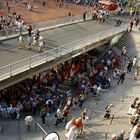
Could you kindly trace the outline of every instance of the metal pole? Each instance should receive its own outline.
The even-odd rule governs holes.
[[[105,140],[107,140],[107,133],[105,133]]]
[[[45,135],[47,135],[47,133],[37,121],[37,126],[42,130]]]
[[[21,136],[20,129],[20,120],[18,118],[18,128],[19,132],[18,130],[19,134],[19,140],[21,140]]]
[[[92,117],[93,112],[92,110],[89,118],[91,121],[91,117]]]
[[[114,118],[114,114],[113,114],[111,119],[110,124],[111,125]]]

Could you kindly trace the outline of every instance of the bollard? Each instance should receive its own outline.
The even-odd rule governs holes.
[[[121,101],[121,102],[125,102],[124,101],[125,96],[124,95]]]
[[[19,136],[19,140],[21,140],[21,136],[20,125],[20,120],[18,118],[18,130]]]
[[[111,125],[114,118],[114,114],[113,114],[111,119],[110,124]]]
[[[92,117],[93,112],[92,110],[89,118],[91,121],[91,117]]]
[[[45,134],[43,132],[42,139],[43,140],[45,139]]]
[[[105,140],[107,140],[107,133],[105,133]]]

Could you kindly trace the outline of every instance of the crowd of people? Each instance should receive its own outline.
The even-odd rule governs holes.
[[[19,22],[20,23],[24,24],[24,19],[23,21],[22,16],[15,11],[12,12],[10,9],[11,9],[10,6],[10,5],[7,1],[6,6],[8,10],[8,11],[6,14],[2,8],[0,8],[0,30],[11,28],[16,27],[18,27]]]
[[[16,27],[18,28],[18,27],[20,23],[23,24],[22,27],[24,24],[24,20],[20,17],[22,16],[18,14],[17,15],[15,11],[13,14],[4,15],[0,16],[0,30]]]
[[[90,90],[95,97],[97,95],[99,91],[98,87],[105,88],[109,88],[110,84],[108,80],[107,74],[110,67],[114,68],[119,65],[119,61],[120,61],[114,53],[110,50],[108,55],[114,59],[102,59],[100,63],[95,64],[95,59],[85,55],[79,56],[71,60],[67,61],[63,64],[58,65],[56,69],[52,68],[47,70],[43,72],[33,76],[33,78],[29,78],[22,82],[16,85],[3,90],[2,90],[0,95],[1,97],[1,103],[3,107],[1,107],[6,109],[7,104],[11,104],[13,108],[14,107],[18,106],[22,106],[20,109],[24,112],[31,110],[34,105],[36,109],[38,108],[46,102],[48,98],[57,98],[54,100],[61,100],[61,96],[63,97],[62,95],[58,97],[54,97],[56,96],[58,91],[57,90],[59,86],[59,83],[61,83],[66,79],[71,79],[73,88],[76,90],[76,95],[78,95],[78,100],[76,96],[73,100],[77,100],[80,102],[79,107],[82,107],[83,103],[83,101],[87,95]],[[70,97],[73,95],[72,90],[73,89],[69,89],[69,90],[64,92],[66,97]],[[59,106],[58,102],[56,106]],[[7,117],[4,114],[3,117]],[[48,95],[52,97],[47,97]]]
[[[122,83],[125,79],[125,75],[126,71],[121,70],[120,63],[126,55],[127,51],[125,47],[122,49],[122,53],[120,57],[111,49],[109,49],[104,57],[100,61],[95,61],[96,59],[90,56],[86,55],[81,55],[77,57],[60,64],[53,68],[48,69],[29,78],[15,85],[0,91],[0,114],[3,118],[7,118],[11,117],[13,119],[19,119],[23,114],[28,112],[32,112],[32,115],[36,115],[39,112],[43,125],[46,125],[45,120],[46,116],[51,114],[52,112],[56,112],[55,117],[56,117],[56,121],[54,125],[57,126],[61,123],[66,122],[66,136],[68,140],[74,139],[79,133],[83,133],[84,125],[86,120],[88,120],[87,109],[86,109],[80,114],[79,118],[74,118],[68,122],[68,119],[71,109],[75,110],[79,108],[83,108],[84,102],[86,99],[90,92],[96,100],[100,100],[103,91],[111,87],[111,79],[117,79],[118,84]],[[130,124],[131,122],[132,126],[130,133],[130,140],[133,140],[137,137],[139,137],[140,131],[137,135],[140,125],[139,121],[140,117],[140,112],[139,105],[137,97],[131,105],[130,109],[128,113],[131,117]],[[27,29],[28,31],[28,48],[31,49],[31,46],[38,43],[39,49],[41,53],[44,42],[43,36],[36,29],[32,35],[32,26],[30,24]],[[71,87],[66,91],[59,89],[59,85],[65,81],[65,80],[69,80],[71,83]],[[134,59],[129,61],[126,67],[128,73],[136,64],[137,58],[135,57]],[[23,36],[22,37],[22,30],[19,37],[19,48],[25,47]],[[111,107],[111,103],[106,109],[106,113],[104,117],[108,119],[110,117]],[[102,23],[103,21],[103,15],[101,11],[97,16]],[[118,140],[119,135],[113,135],[111,140]],[[10,19],[6,20],[2,19],[5,23],[9,21],[12,23],[15,23]],[[109,75],[110,70],[113,71],[113,75]],[[123,138],[124,134],[124,130],[120,134]],[[20,20],[20,23],[25,23]]]
[[[0,108],[1,116],[4,118],[12,117],[14,119],[18,119],[24,114],[28,112],[32,112],[32,116],[40,112],[40,116],[42,121],[42,124],[45,125],[45,120],[46,116],[51,114],[52,112],[56,112],[56,122],[54,125],[58,127],[59,124],[64,122],[67,123],[68,119],[71,109],[75,110],[79,108],[83,108],[84,102],[86,99],[90,92],[96,100],[100,100],[103,91],[111,87],[111,80],[109,80],[113,78],[118,80],[118,84],[124,81],[125,77],[125,72],[120,69],[120,63],[126,52],[124,47],[122,50],[122,55],[118,56],[111,48],[106,53],[105,57],[104,57],[99,61],[95,61],[96,59],[88,55],[82,55],[72,59],[64,62],[51,69],[47,69],[47,70],[33,76],[15,85],[0,91]],[[71,83],[71,87],[66,91],[59,89],[59,84],[63,83],[65,80],[69,80]],[[83,129],[83,122],[80,115],[78,119],[78,124],[81,123],[79,127],[81,132]],[[69,131],[76,129],[75,124],[72,128],[67,131],[66,137],[71,136]],[[109,118],[110,109],[108,109],[106,113],[105,118]],[[109,76],[109,71],[113,69],[113,74]],[[79,133],[79,128],[78,131]]]

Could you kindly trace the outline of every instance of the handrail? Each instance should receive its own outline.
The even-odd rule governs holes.
[[[41,129],[44,134],[47,135],[47,133],[43,128],[37,121],[36,123],[36,127],[35,125],[36,129],[35,131],[37,131],[37,126]]]
[[[84,38],[74,41],[68,43],[61,46],[44,52],[40,54],[35,55],[28,58],[23,59],[13,63],[7,65],[0,68],[0,81],[1,81],[18,73],[31,69],[33,67],[38,66],[43,63],[45,63],[51,60],[71,52],[79,49],[86,46],[96,42],[98,41],[106,38],[116,34],[118,33],[126,30],[126,25],[123,25],[116,29],[117,28],[115,28],[104,31],[93,35],[88,36]],[[77,46],[80,45],[80,48]],[[50,59],[47,58],[51,57],[50,58]],[[35,61],[33,60],[36,59]],[[41,56],[41,60],[40,58]],[[18,66],[19,65],[21,66]]]

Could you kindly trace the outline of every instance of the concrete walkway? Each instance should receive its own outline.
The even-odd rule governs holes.
[[[68,25],[70,26],[65,26],[60,28],[56,28],[51,30],[44,31],[43,33],[46,41],[45,40],[46,44],[44,50],[44,51],[52,49],[68,43],[81,39],[94,34],[108,30],[114,26],[114,24],[112,23],[107,22],[103,24],[99,24],[99,22],[97,21],[87,21],[85,22],[81,22],[76,24]],[[4,66],[9,64],[32,56],[36,54],[38,54],[38,49],[37,47],[33,48],[32,49],[31,51],[27,49],[18,49],[18,40],[16,37],[15,39],[11,39],[6,41],[3,41],[0,45],[0,57],[3,59],[0,59],[0,67]]]
[[[131,17],[127,16],[123,17],[123,16],[118,17],[114,16],[116,17],[110,17],[109,20],[108,18],[104,24],[100,24],[98,21],[94,20],[89,21],[81,22],[81,20],[77,21],[77,23],[59,27],[44,31],[43,33],[45,40],[46,44],[44,48],[44,51],[52,49],[71,42],[84,38],[91,35],[111,29],[113,26],[114,28],[115,23],[118,18],[124,21],[122,22],[124,23],[128,23],[129,20],[130,22]],[[2,41],[0,43],[0,67],[10,64],[34,55],[38,54],[38,48],[36,47],[34,48],[30,51],[26,49],[19,50],[18,47],[18,38],[13,38],[8,40]],[[40,26],[38,24],[39,28],[42,24],[42,27],[44,27],[43,21]],[[25,41],[27,44],[27,39],[25,36]],[[36,23],[39,24],[41,23]]]

